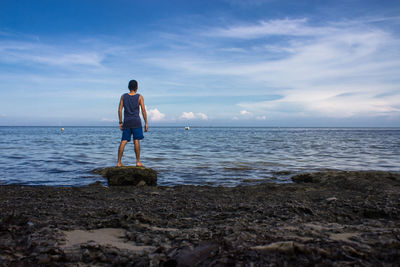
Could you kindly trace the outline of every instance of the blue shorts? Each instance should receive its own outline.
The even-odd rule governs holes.
[[[140,128],[124,128],[122,132],[122,136],[121,141],[123,141],[125,140],[129,142],[131,141],[131,137],[133,134],[133,139],[136,140],[140,140],[144,138],[143,131],[142,127],[138,127]]]

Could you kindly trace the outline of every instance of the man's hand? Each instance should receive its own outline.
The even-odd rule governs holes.
[[[120,123],[120,129],[122,132],[123,128],[123,123]]]
[[[149,124],[145,123],[145,132],[148,132],[148,125]]]

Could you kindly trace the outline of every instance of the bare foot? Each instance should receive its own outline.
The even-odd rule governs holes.
[[[137,162],[136,165],[138,167],[145,167],[141,162]]]
[[[117,163],[117,167],[121,167],[126,166],[121,163]]]

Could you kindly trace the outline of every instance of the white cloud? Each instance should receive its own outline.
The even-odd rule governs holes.
[[[246,110],[242,110],[241,109],[240,114],[242,117],[242,119],[249,119],[254,118],[254,117],[253,113]],[[255,119],[258,120],[265,120],[268,118],[264,115],[258,115],[260,116],[255,116]],[[232,119],[236,120],[240,119],[236,116]],[[258,112],[259,110],[252,108],[254,107],[250,106],[249,107],[254,109],[254,110]]]
[[[203,120],[207,120],[208,118],[208,116],[206,114],[202,113],[197,113],[197,115],[196,113],[197,117]]]
[[[152,109],[147,110],[147,114],[150,121],[160,121],[164,119],[165,118],[165,114],[162,113],[156,108]]]
[[[208,116],[206,114],[202,113],[196,113],[196,114],[192,112],[183,112],[181,116],[180,115],[180,119],[192,120],[195,119],[208,120]]]
[[[179,117],[182,119],[186,119],[190,120],[188,119],[193,119],[195,118],[195,114],[192,112],[183,112],[181,116]]]

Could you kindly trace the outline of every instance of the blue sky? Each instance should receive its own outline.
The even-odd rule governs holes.
[[[252,126],[400,126],[400,15],[400,1],[285,1],[271,0],[157,1],[100,0],[36,1],[0,0],[0,125],[116,125],[119,97],[126,92],[130,78],[139,81],[139,93],[143,94],[151,125]]]

